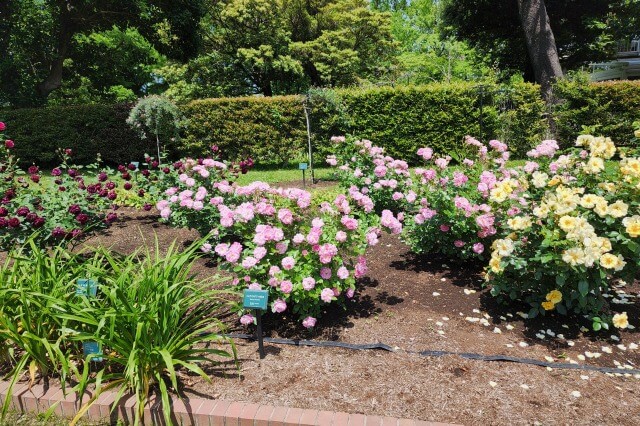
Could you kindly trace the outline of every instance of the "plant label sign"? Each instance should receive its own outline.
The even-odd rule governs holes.
[[[299,170],[307,170],[308,168],[308,164],[306,163],[299,163]]]
[[[76,291],[76,295],[92,297],[96,297],[97,293],[97,285],[96,281],[88,279],[78,279],[77,284]]]
[[[247,309],[267,310],[268,300],[268,290],[257,290],[245,289],[243,295],[243,307]]]
[[[98,362],[102,362],[103,360],[102,356],[102,352],[99,346],[98,342],[83,342],[83,353],[85,358],[88,356],[95,355],[91,357],[91,361]]]

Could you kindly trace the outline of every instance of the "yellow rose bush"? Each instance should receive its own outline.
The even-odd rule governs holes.
[[[625,156],[609,138],[582,135],[577,138],[576,147],[571,153],[556,157],[554,141],[546,141],[527,154],[533,159],[512,172],[510,177],[492,190],[492,209],[505,211],[517,208],[517,213],[500,225],[504,237],[494,241],[486,277],[493,295],[505,300],[523,300],[531,306],[530,317],[552,311],[564,314],[571,312],[589,315],[593,320],[594,329],[598,329],[611,320],[604,295],[615,279],[633,280],[640,265],[640,199],[640,158]],[[517,195],[505,196],[504,186],[516,189]]]

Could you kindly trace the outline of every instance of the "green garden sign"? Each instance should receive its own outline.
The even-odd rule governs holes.
[[[262,359],[265,357],[263,340],[261,319],[262,311],[267,311],[268,301],[268,290],[259,290],[245,289],[243,295],[243,307],[246,309],[251,309],[255,311],[257,322],[257,339],[258,341],[260,358]]]

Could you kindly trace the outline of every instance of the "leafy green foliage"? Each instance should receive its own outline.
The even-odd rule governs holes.
[[[21,160],[23,166],[37,163],[43,167],[52,167],[56,165],[58,158],[56,154],[57,150],[69,148],[74,151],[74,160],[79,164],[89,164],[95,161],[96,154],[100,153],[103,161],[112,164],[126,163],[143,158],[145,152],[155,152],[155,141],[143,141],[137,135],[125,122],[130,112],[131,106],[127,104],[116,104],[114,105],[91,105],[54,107],[39,109],[24,109],[3,111],[2,114],[9,127],[9,136],[16,141],[15,153]]]
[[[586,77],[578,75],[572,79],[566,79],[558,83],[555,88],[555,95],[564,101],[556,107],[555,113],[560,142],[566,146],[571,142],[572,135],[581,131],[582,126],[589,126],[597,128],[597,133],[609,135],[616,144],[622,146],[629,144],[630,136],[634,129],[632,123],[638,119],[637,112],[640,108],[640,82],[632,81],[589,83]]]

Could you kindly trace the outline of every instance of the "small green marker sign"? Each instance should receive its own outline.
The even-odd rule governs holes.
[[[78,279],[77,284],[76,291],[76,295],[92,297],[96,297],[97,293],[97,285],[96,281],[88,279]]]
[[[308,168],[308,164],[306,163],[299,163],[299,170],[307,170]]]
[[[99,342],[83,342],[83,353],[85,358],[88,356],[93,355],[90,360],[96,362],[102,362],[103,360],[102,356],[102,352],[98,343]]]
[[[268,290],[257,290],[245,289],[243,295],[243,307],[247,309],[252,309],[267,310],[268,302]]]

